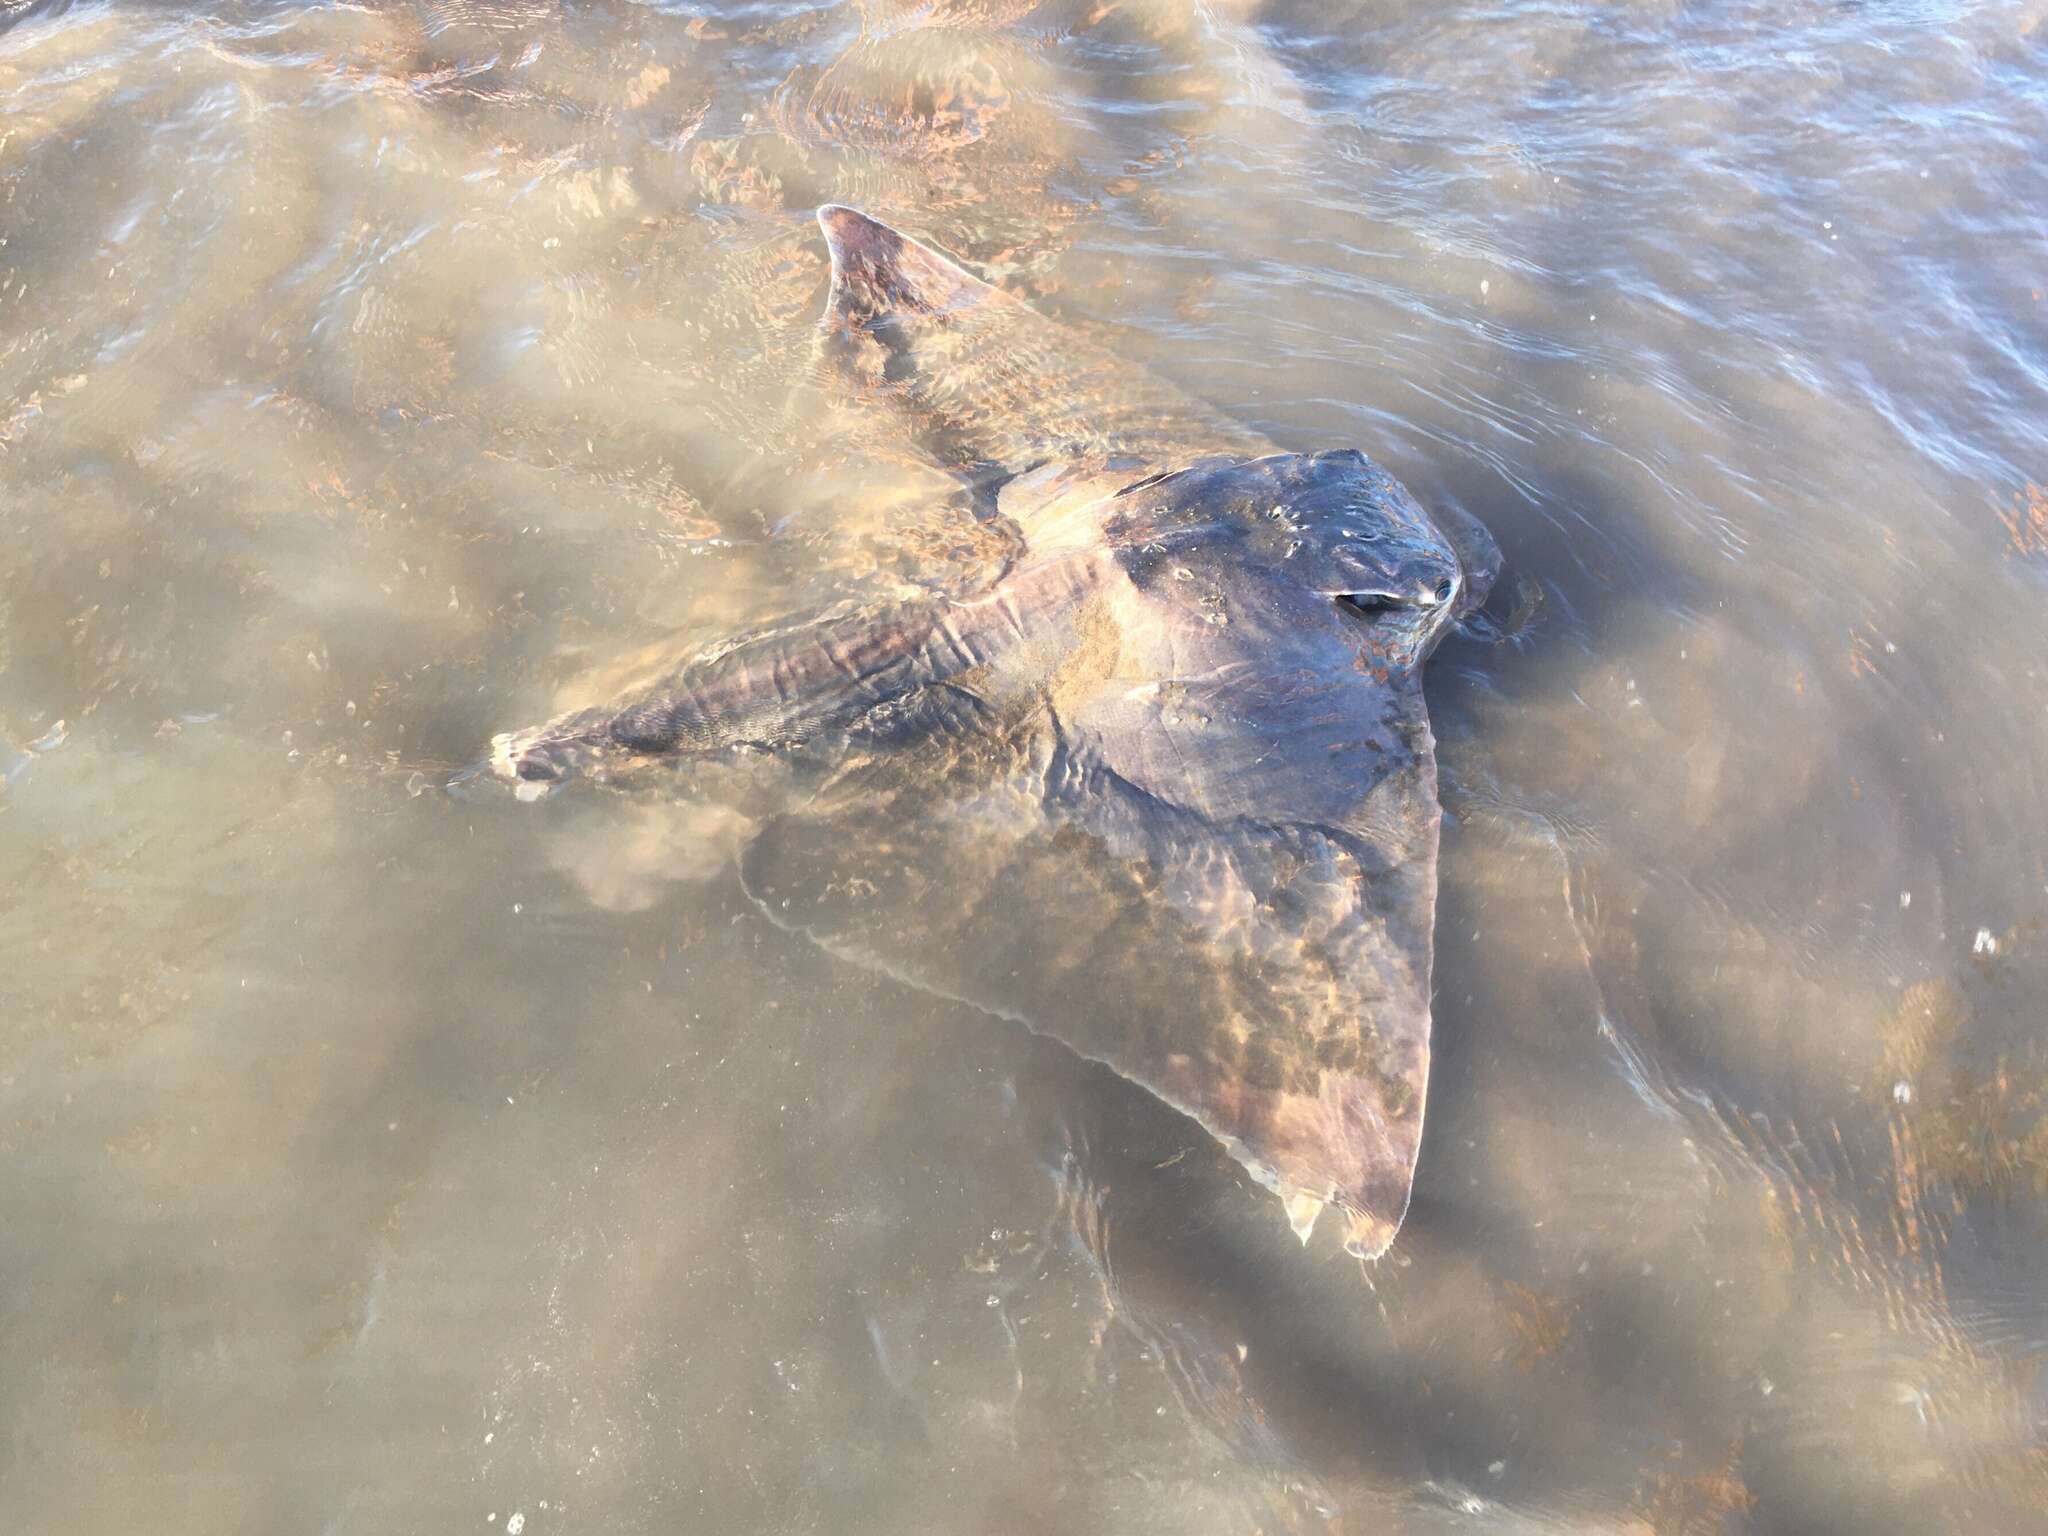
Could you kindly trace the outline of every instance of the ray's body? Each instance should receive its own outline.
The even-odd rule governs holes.
[[[1393,1238],[1407,1206],[1425,1103],[1439,808],[1419,669],[1446,627],[1485,598],[1498,558],[1482,529],[1442,530],[1393,479],[1355,450],[1291,456],[1068,332],[923,246],[847,208],[820,211],[833,262],[830,334],[852,377],[910,417],[934,456],[994,498],[1021,552],[991,587],[804,619],[719,646],[636,696],[497,739],[492,767],[533,794],[569,776],[653,759],[699,761],[766,752],[807,765],[807,793],[765,820],[741,856],[742,877],[765,911],[837,952],[1048,1033],[1190,1113],[1282,1198],[1303,1239],[1325,1203],[1346,1211],[1352,1251],[1376,1257]]]

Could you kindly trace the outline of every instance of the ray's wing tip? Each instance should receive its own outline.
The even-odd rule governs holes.
[[[876,278],[894,271],[907,242],[892,229],[853,207],[829,202],[817,208],[815,216],[827,244],[830,269],[830,289],[823,318],[826,326],[843,325],[874,309],[878,300],[872,289]]]
[[[1400,1223],[1361,1212],[1347,1212],[1349,1226],[1344,1242],[1344,1248],[1347,1253],[1362,1260],[1377,1261],[1389,1250],[1399,1230]]]
[[[1344,1250],[1355,1258],[1371,1261],[1379,1260],[1390,1248],[1402,1224],[1400,1216],[1392,1219],[1340,1203],[1337,1216],[1345,1223]],[[1282,1194],[1285,1213],[1291,1229],[1305,1248],[1309,1244],[1317,1221],[1332,1202],[1320,1197],[1299,1191],[1289,1191]]]
[[[1304,1247],[1308,1245],[1316,1222],[1326,1204],[1323,1198],[1297,1191],[1283,1196],[1286,1214],[1291,1228]]]
[[[835,202],[818,206],[815,216],[836,263],[845,252],[858,251],[900,238],[886,225],[853,207]]]

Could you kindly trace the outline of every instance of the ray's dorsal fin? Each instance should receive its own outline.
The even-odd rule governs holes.
[[[864,327],[897,312],[931,315],[956,314],[975,307],[1016,302],[939,253],[850,207],[826,204],[817,214],[831,258],[831,292],[827,314],[833,323]]]

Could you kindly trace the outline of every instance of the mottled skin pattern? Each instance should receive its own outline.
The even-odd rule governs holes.
[[[1483,601],[1499,560],[1483,530],[1459,524],[1451,538],[1396,482],[1356,450],[1287,455],[1061,330],[939,255],[848,209],[820,212],[835,266],[830,332],[853,377],[913,419],[933,452],[991,497],[1022,552],[988,589],[819,616],[728,642],[628,700],[497,738],[492,767],[531,796],[579,771],[608,777],[634,763],[773,754],[809,773],[802,801],[765,818],[742,858],[742,878],[766,912],[840,953],[1022,1022],[1108,1064],[1198,1120],[1284,1199],[1301,1234],[1329,1202],[1345,1211],[1352,1252],[1383,1253],[1406,1211],[1425,1105],[1439,808],[1419,669],[1448,626]]]

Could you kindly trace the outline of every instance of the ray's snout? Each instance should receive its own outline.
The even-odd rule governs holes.
[[[1455,602],[1454,617],[1461,618],[1480,608],[1489,596],[1502,568],[1503,554],[1488,529],[1477,519],[1455,507],[1442,507],[1434,513],[1435,520],[1455,554],[1459,568],[1459,578],[1451,599]]]

